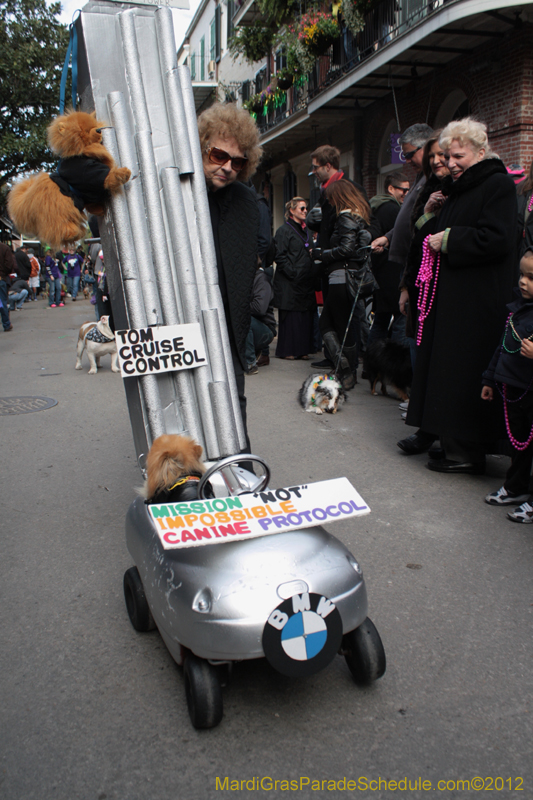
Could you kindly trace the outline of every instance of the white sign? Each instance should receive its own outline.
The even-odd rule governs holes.
[[[346,477],[305,485],[236,496],[201,500],[183,503],[150,504],[149,510],[163,547],[167,549],[179,549],[246,539],[310,527],[370,513],[369,508]]]
[[[200,324],[193,323],[181,325],[151,327],[140,329],[119,330],[115,332],[119,363],[122,377],[139,376],[194,368],[207,364],[207,359]]]

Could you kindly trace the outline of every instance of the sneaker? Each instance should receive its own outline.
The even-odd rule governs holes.
[[[255,365],[249,365],[246,374],[249,375],[253,375],[258,373],[259,371],[258,367]]]
[[[487,495],[484,499],[487,504],[498,506],[511,505],[528,500],[530,495],[526,494],[515,495],[510,493],[502,486],[500,489]]]
[[[50,304],[49,308],[55,308],[56,306],[56,304]]]
[[[407,411],[405,411],[401,413],[401,419],[404,420],[406,419],[407,415]]]
[[[60,302],[59,305],[59,307],[63,307],[66,305],[62,302]]]
[[[528,524],[533,523],[533,506],[529,502],[525,502],[517,508],[512,512],[507,512],[507,518],[512,521],[519,523]]]
[[[409,405],[409,401],[406,401],[399,404],[399,408],[403,411],[407,411]]]

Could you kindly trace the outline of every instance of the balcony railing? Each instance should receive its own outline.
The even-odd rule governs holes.
[[[263,134],[297,112],[307,107],[311,99],[344,76],[357,68],[377,52],[394,40],[407,32],[414,26],[452,0],[382,0],[365,16],[365,28],[354,37],[346,27],[341,26],[341,34],[325,55],[317,59],[314,69],[307,77],[303,85],[295,86],[288,90],[286,103],[267,115],[258,115],[257,122]]]

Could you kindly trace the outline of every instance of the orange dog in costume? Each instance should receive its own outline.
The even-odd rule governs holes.
[[[53,120],[48,129],[48,140],[51,150],[61,158],[57,170],[51,174],[43,172],[22,181],[15,185],[9,194],[7,203],[9,214],[19,232],[27,236],[35,236],[55,249],[66,243],[72,243],[84,237],[88,225],[84,209],[94,214],[103,214],[105,202],[131,178],[130,169],[117,167],[112,157],[102,143],[101,128],[107,124],[97,120],[95,113],[69,111]]]

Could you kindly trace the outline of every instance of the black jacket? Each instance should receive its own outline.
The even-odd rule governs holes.
[[[10,275],[17,272],[17,265],[13,251],[6,245],[0,242],[0,280],[4,280],[8,286],[11,282]]]
[[[519,194],[517,198],[518,204],[518,259],[521,259],[524,253],[528,249],[533,248],[533,211],[528,212],[527,208],[532,197],[532,192],[525,194]]]
[[[82,211],[86,204],[102,204],[110,197],[109,192],[104,188],[104,183],[110,171],[109,167],[100,161],[82,156],[77,156],[69,158],[61,159],[56,172],[50,174],[50,178],[57,184],[63,195],[70,196],[77,208]]]
[[[379,288],[374,292],[373,312],[378,313],[398,313],[399,285],[401,266],[389,262],[387,249],[381,253],[374,252],[371,256],[372,269]],[[377,196],[371,199],[370,203],[373,214],[370,229],[373,240],[382,236],[393,227],[401,207],[399,202],[389,195],[389,198]]]
[[[318,246],[324,250],[330,248],[330,241],[336,221],[336,214],[335,210],[328,201],[325,196],[324,191],[322,191],[317,205],[321,208],[321,219],[317,222],[313,221],[313,208],[309,213],[306,223],[308,228],[318,233]],[[355,182],[343,176],[342,180],[348,180],[367,200],[367,195],[365,190],[362,186]]]
[[[508,324],[501,341],[496,349],[488,368],[483,374],[482,384],[494,387],[498,383],[511,385],[519,388],[532,390],[533,372],[533,360],[520,354],[520,342],[513,336],[512,327]],[[512,324],[519,338],[529,338],[533,336],[533,301],[524,299],[519,290],[515,289],[515,299],[506,307],[513,313]],[[503,348],[502,343],[507,349]]]
[[[27,254],[22,251],[24,250],[20,249],[15,252],[15,258],[17,266],[17,276],[23,280],[28,280],[31,274],[31,263],[29,258]]]
[[[267,326],[275,337],[277,330],[272,302],[273,298],[273,289],[269,279],[261,266],[256,272],[253,285],[251,305],[251,315]]]
[[[502,417],[495,404],[482,401],[480,389],[482,375],[494,352],[505,324],[506,304],[511,300],[516,264],[516,242],[517,208],[515,187],[501,160],[492,158],[475,164],[449,185],[450,192],[431,230],[426,229],[426,234],[449,230],[441,255],[438,279],[432,308],[424,324],[421,344],[418,348],[407,419],[407,423],[432,433],[469,442],[488,443],[504,437]]]
[[[230,340],[234,345],[243,369],[247,370],[245,344],[251,321],[250,305],[254,278],[257,269],[259,218],[259,210],[255,192],[240,182],[235,182],[214,192],[208,189],[208,195],[215,246],[220,287],[225,310]]]
[[[336,220],[333,232],[330,238],[330,249],[322,251],[321,259],[328,274],[337,269],[343,268],[351,264],[355,267],[360,267],[367,259],[369,254],[367,250],[360,249],[370,244],[371,236],[363,219],[347,211],[341,211]]]
[[[307,311],[316,308],[315,286],[316,270],[310,256],[311,238],[307,230],[302,228],[295,221],[287,221],[278,229],[275,235],[276,253],[276,269],[273,286],[274,290],[274,306],[285,311]]]

